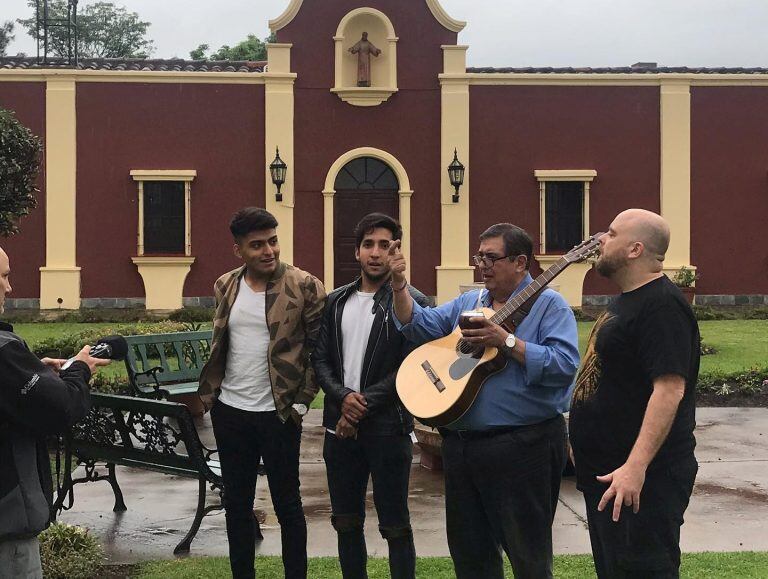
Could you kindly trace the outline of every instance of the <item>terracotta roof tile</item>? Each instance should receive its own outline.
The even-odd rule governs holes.
[[[668,73],[691,74],[768,74],[768,68],[720,67],[715,68],[699,67],[669,67],[647,66],[634,66],[630,67],[576,67],[514,67],[504,68],[482,67],[471,67],[466,69],[468,73],[492,74],[497,73],[540,74],[651,74]]]
[[[175,71],[194,72],[236,72],[255,73],[264,72],[266,65],[266,61],[215,61],[172,59],[121,59],[93,58],[81,59],[76,68],[69,65],[65,59],[49,59],[47,63],[38,64],[36,57],[0,57],[0,69],[26,70],[31,69],[65,69],[88,70],[134,71],[155,72]]]

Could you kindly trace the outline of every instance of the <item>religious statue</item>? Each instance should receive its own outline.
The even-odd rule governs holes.
[[[361,40],[349,49],[350,53],[358,55],[358,71],[357,86],[362,87],[371,87],[371,78],[370,55],[377,57],[381,54],[381,50],[368,40],[368,33],[363,31]]]

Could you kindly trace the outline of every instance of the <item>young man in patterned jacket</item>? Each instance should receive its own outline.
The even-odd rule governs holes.
[[[255,536],[253,506],[258,464],[263,459],[274,508],[281,527],[282,553],[286,579],[305,578],[307,573],[307,529],[299,489],[299,459],[301,422],[318,390],[309,359],[319,331],[326,295],[322,283],[310,274],[280,261],[276,218],[264,209],[250,207],[238,211],[229,223],[234,239],[234,252],[244,265],[220,277],[214,285],[216,308],[210,358],[201,373],[199,393],[211,414],[222,470],[231,569],[234,579],[254,578]]]

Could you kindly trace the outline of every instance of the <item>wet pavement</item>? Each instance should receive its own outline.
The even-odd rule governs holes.
[[[747,550],[768,551],[768,537],[764,523],[768,518],[768,408],[704,408],[697,411],[697,456],[701,466],[682,532],[681,546],[684,551],[732,551]],[[106,481],[76,485],[74,507],[60,516],[62,521],[88,527],[100,538],[111,563],[128,563],[152,559],[173,558],[173,549],[190,527],[196,507],[198,481],[142,470],[118,467],[117,474],[128,509],[125,513],[112,513],[114,499],[110,486]],[[336,556],[336,537],[329,520],[330,508],[322,454],[323,429],[320,425],[321,411],[312,410],[305,421],[302,444],[301,471],[302,494],[308,523],[310,556]],[[442,473],[428,470],[418,465],[418,446],[415,455],[410,484],[410,507],[417,552],[419,556],[447,556]],[[590,553],[583,501],[571,477],[562,482],[560,501],[553,530],[555,552],[559,554]],[[214,512],[205,517],[191,548],[190,556],[227,555],[227,544],[223,512]],[[259,480],[255,507],[261,520],[264,539],[257,547],[258,554],[275,555],[280,554],[280,532],[271,504],[265,480]],[[366,532],[369,555],[387,556],[386,543],[378,533],[376,516],[369,487]],[[215,446],[208,416],[197,421],[203,442]],[[211,493],[208,498],[212,503],[218,497]]]

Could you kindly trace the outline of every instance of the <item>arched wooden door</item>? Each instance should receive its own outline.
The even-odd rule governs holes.
[[[380,212],[399,220],[399,185],[396,175],[386,163],[373,157],[361,157],[348,162],[339,172],[335,180],[334,211],[334,285],[338,287],[350,283],[359,275],[360,268],[355,258],[355,243],[354,228],[361,218],[372,212]]]

